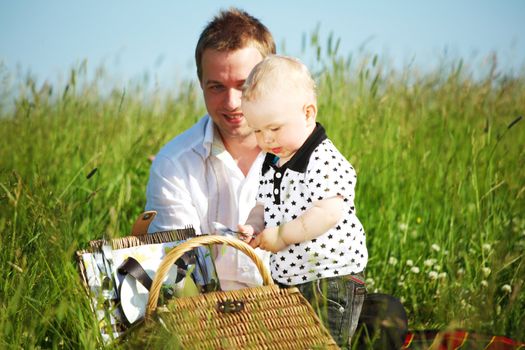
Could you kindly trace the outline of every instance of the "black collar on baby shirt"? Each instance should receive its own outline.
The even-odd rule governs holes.
[[[320,143],[324,141],[327,137],[325,130],[320,123],[316,123],[316,127],[304,143],[288,162],[284,164],[281,170],[288,169],[298,172],[304,173],[306,171],[311,154]],[[263,176],[271,167],[277,168],[276,164],[277,164],[279,158],[275,155],[268,152],[262,166],[262,172]]]

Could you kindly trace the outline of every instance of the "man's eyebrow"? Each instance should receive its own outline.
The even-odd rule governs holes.
[[[215,80],[209,80],[205,82],[205,85],[223,85],[223,83],[219,81]]]
[[[205,82],[205,85],[225,85],[222,81],[216,80],[209,80]],[[245,79],[241,79],[236,81],[234,86],[240,86],[244,85],[244,84],[246,80]]]

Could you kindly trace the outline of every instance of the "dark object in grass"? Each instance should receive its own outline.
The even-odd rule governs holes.
[[[86,179],[89,179],[97,172],[98,168],[96,167],[94,168],[90,171],[86,177]]]
[[[366,295],[360,317],[357,329],[354,336],[355,340],[352,349],[399,349],[403,346],[408,329],[408,321],[405,309],[399,300],[391,295],[378,293],[371,293]]]

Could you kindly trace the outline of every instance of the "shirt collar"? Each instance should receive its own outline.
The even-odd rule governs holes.
[[[327,137],[325,130],[320,123],[316,123],[316,127],[307,139],[299,149],[292,157],[291,159],[280,168],[283,172],[286,168],[297,172],[304,173],[307,168],[311,154],[320,143],[324,141]],[[262,172],[263,176],[271,167],[277,168],[277,163],[279,158],[275,155],[267,152],[262,168]]]
[[[225,151],[225,147],[221,137],[213,121],[208,114],[206,123],[204,127],[204,136],[202,145],[203,149],[203,153],[202,154],[204,157],[217,156]]]

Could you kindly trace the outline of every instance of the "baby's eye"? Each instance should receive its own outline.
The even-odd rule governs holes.
[[[269,129],[274,132],[279,130],[281,128],[279,127],[276,127]]]
[[[262,131],[257,129],[256,129],[252,130],[255,132],[253,133],[259,133]]]

